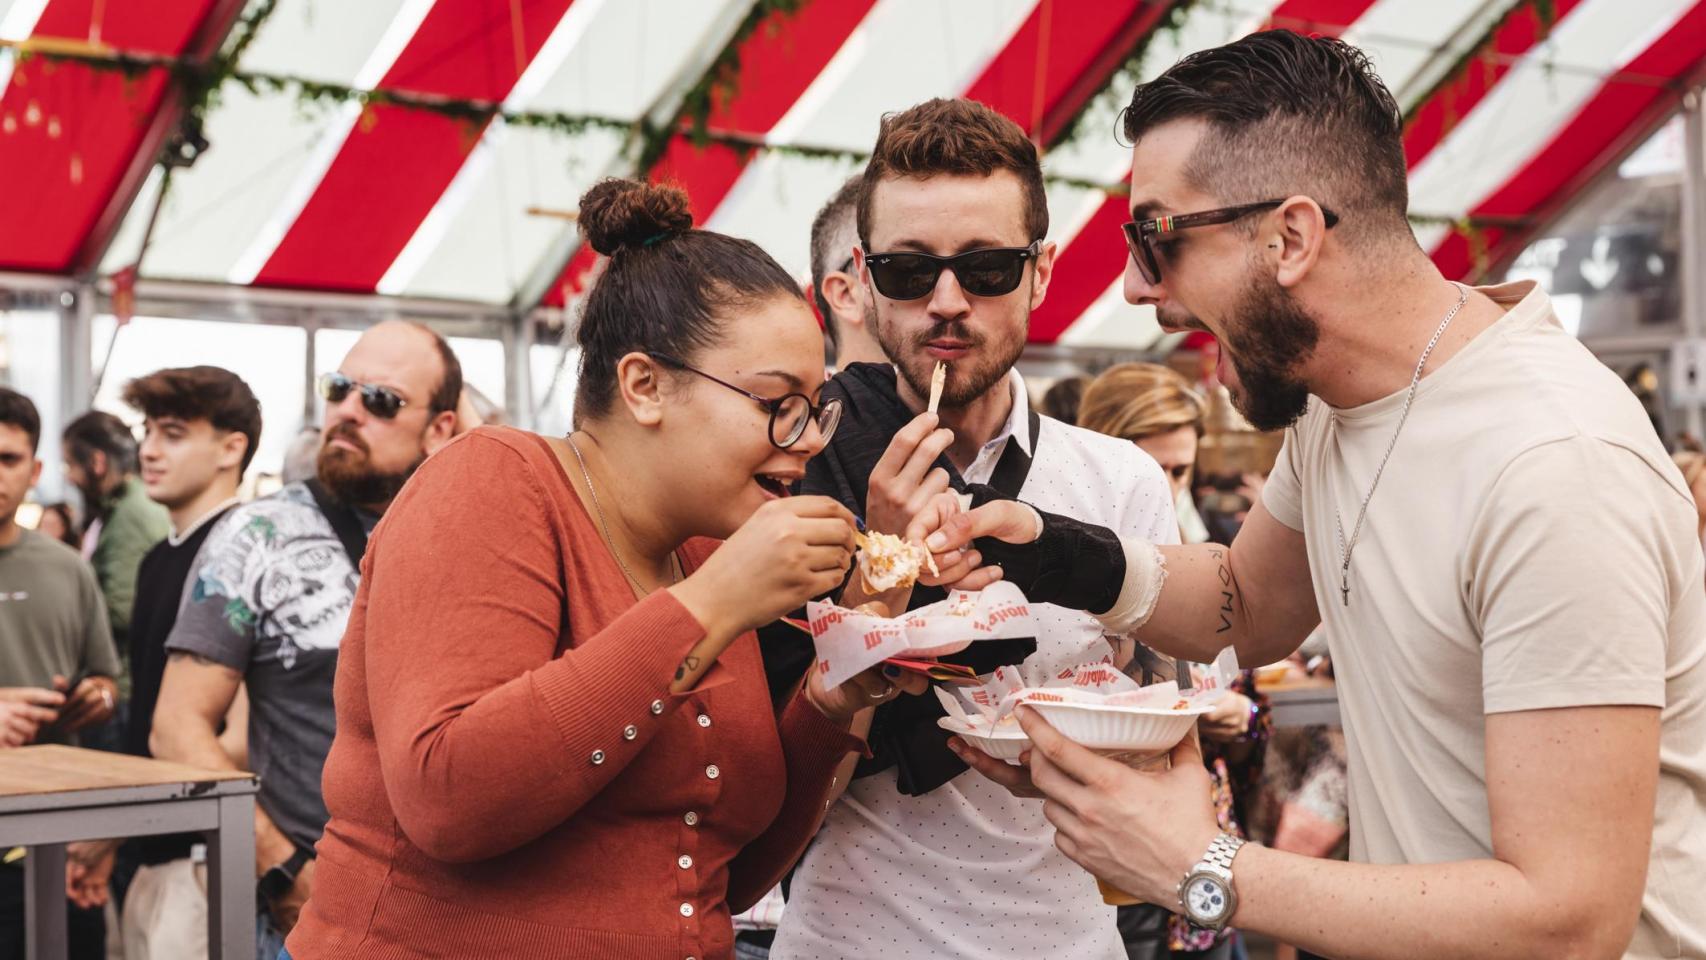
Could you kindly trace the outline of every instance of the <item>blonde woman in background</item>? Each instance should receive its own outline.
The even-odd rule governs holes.
[[[1103,434],[1129,440],[1154,458],[1166,473],[1174,495],[1183,543],[1203,543],[1209,539],[1208,531],[1196,509],[1190,492],[1199,441],[1203,432],[1206,402],[1179,373],[1165,366],[1146,363],[1127,363],[1108,368],[1087,387],[1079,403],[1078,425]]]
[[[1184,543],[1202,543],[1209,538],[1190,493],[1199,440],[1203,432],[1206,404],[1182,376],[1168,367],[1145,363],[1128,363],[1108,368],[1085,389],[1078,411],[1078,426],[1134,443],[1160,464],[1172,488]],[[1245,803],[1259,779],[1269,725],[1265,702],[1250,699],[1254,692],[1253,676],[1246,670],[1234,684],[1232,693],[1200,722],[1221,828],[1241,835]],[[1147,960],[1181,956],[1204,959],[1241,956],[1235,933],[1220,936],[1191,926],[1159,906],[1120,907],[1120,928],[1126,939],[1129,957]]]

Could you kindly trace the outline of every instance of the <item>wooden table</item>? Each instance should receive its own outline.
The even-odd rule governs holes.
[[[255,948],[254,796],[258,782],[252,773],[211,771],[158,760],[52,745],[0,749],[0,852],[19,845],[30,848],[26,861],[26,945],[32,960],[64,960],[68,949],[65,884],[65,844],[75,841],[188,832],[204,833],[208,847],[209,957],[213,960],[253,960]]]
[[[1339,708],[1335,686],[1331,680],[1317,677],[1305,677],[1276,684],[1258,684],[1259,691],[1268,696],[1271,709],[1272,722],[1277,726],[1341,725]]]

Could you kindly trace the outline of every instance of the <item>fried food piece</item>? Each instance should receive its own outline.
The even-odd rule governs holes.
[[[871,593],[883,593],[891,590],[911,587],[925,568],[937,574],[933,558],[923,544],[908,542],[893,534],[869,532],[859,536],[859,566],[866,590]]]
[[[941,398],[944,389],[947,370],[947,363],[939,361],[934,369],[932,377],[927,412],[937,414]]]

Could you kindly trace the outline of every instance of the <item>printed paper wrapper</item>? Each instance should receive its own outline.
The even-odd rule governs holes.
[[[982,686],[936,691],[949,715],[940,723],[992,755],[1000,755],[973,738],[1007,741],[1018,728],[1014,712],[1021,703],[1032,707],[1068,738],[1089,748],[1144,755],[1169,750],[1187,734],[1197,718],[1215,708],[1237,670],[1235,654],[1228,648],[1208,671],[1202,671],[1193,688],[1182,691],[1174,680],[1142,687],[1105,658],[1064,671],[1040,687],[1020,685],[1017,671],[999,667]],[[1000,743],[1001,752],[1006,752],[1007,742]]]
[[[1035,636],[1035,629],[1027,600],[1017,586],[999,581],[980,592],[953,591],[947,599],[894,618],[878,617],[829,603],[811,602],[806,609],[817,656],[816,668],[822,672],[825,686],[832,688],[891,657],[926,659],[957,653],[977,641]]]

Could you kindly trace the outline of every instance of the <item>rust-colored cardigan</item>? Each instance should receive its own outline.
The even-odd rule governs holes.
[[[430,458],[393,504],[370,542],[336,677],[337,735],[324,770],[324,795],[331,818],[319,845],[313,894],[287,944],[294,960],[411,957],[595,958],[599,960],[721,958],[732,953],[731,914],[759,899],[797,857],[820,820],[835,765],[862,744],[798,696],[779,715],[772,709],[756,637],[741,636],[691,693],[669,694],[673,671],[704,630],[666,590],[638,602],[545,440],[514,429],[481,428]],[[682,550],[687,568],[697,567],[717,544],[698,540]]]

